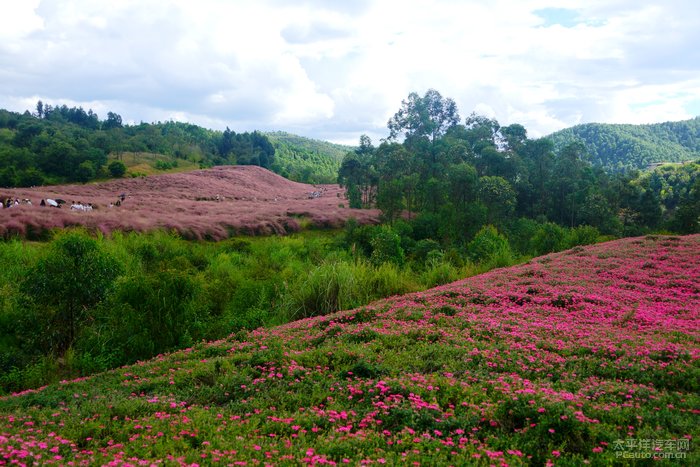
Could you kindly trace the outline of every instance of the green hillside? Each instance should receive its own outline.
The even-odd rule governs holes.
[[[291,466],[388,465],[463,466],[624,465],[618,458],[674,459],[669,465],[698,465],[698,405],[697,325],[700,306],[700,237],[647,236],[574,249],[419,293],[397,296],[348,311],[302,320],[280,327],[243,330],[221,339],[96,375],[0,398],[0,463],[11,465],[260,465]],[[153,301],[166,301],[189,293],[171,282],[174,293],[153,294]],[[174,316],[163,313],[145,328],[157,329]],[[128,334],[114,344],[134,339]]]
[[[230,164],[263,166],[295,181],[315,183],[335,183],[341,159],[352,148],[280,132],[264,135],[258,131],[238,133],[227,128],[224,132],[207,129],[193,124],[172,121],[131,125],[123,123],[121,115],[110,112],[103,121],[92,110],[86,111],[80,107],[53,106],[39,102],[35,113],[27,111],[22,114],[0,109],[0,187],[21,187],[101,180],[106,178],[192,170],[196,168]]]
[[[594,123],[579,125],[556,132],[547,137],[553,141],[556,151],[575,141],[582,142],[591,156],[591,162],[607,169],[617,171],[631,168],[644,169],[659,162],[681,162],[700,158],[700,116],[690,120],[641,125],[619,124],[602,124]]]
[[[355,149],[351,147],[308,138],[280,131],[276,132],[265,133],[275,149],[276,161],[272,168],[276,172],[292,180],[310,183],[335,183],[342,159],[350,151]]]

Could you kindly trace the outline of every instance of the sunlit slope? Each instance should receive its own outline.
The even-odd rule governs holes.
[[[683,463],[698,464],[698,408],[700,313],[700,235],[685,237],[653,237],[626,239],[562,252],[420,293],[386,299],[363,308],[230,337],[90,378],[0,400],[0,459],[30,463],[140,464],[161,461],[177,464],[296,465],[382,464],[459,465],[542,465],[551,461],[558,465],[607,465],[622,457],[618,453],[685,456]],[[633,445],[628,439],[652,441]]]

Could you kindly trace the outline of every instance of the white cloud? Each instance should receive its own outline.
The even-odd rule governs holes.
[[[347,2],[270,0],[263,2],[212,0],[190,1],[128,0],[117,2],[85,0],[46,0],[30,2],[8,2],[0,19],[0,106],[20,110],[32,108],[38,97],[49,103],[79,104],[105,115],[107,110],[117,111],[128,121],[179,119],[220,128],[228,126],[236,130],[281,129],[339,141],[356,141],[363,132],[376,139],[386,136],[386,122],[412,90],[423,94],[430,87],[456,100],[463,118],[474,110],[488,112],[503,124],[522,123],[534,137],[571,125],[588,121],[627,122],[685,119],[698,90],[700,63],[700,5],[694,0],[647,1],[643,0],[499,0],[492,2],[448,0]]]
[[[41,17],[37,15],[35,11],[39,3],[39,0],[27,0],[25,1],[11,1],[0,4],[2,8],[2,15],[0,15],[0,49],[5,48],[13,49],[16,42],[34,31],[40,30],[43,26],[43,21]]]

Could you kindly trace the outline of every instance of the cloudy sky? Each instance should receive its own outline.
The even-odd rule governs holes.
[[[216,129],[251,130],[283,130],[320,139],[355,144],[363,132],[377,139],[387,136],[386,123],[412,90],[422,95],[431,87],[456,101],[463,118],[473,111],[495,118],[502,124],[522,123],[534,137],[583,122],[640,123],[685,119],[700,115],[700,0],[327,0],[0,0],[0,107],[18,111],[33,110],[37,101],[91,108],[103,119],[110,110],[121,114],[126,122],[178,120]]]

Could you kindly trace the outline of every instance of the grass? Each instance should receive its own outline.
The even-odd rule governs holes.
[[[123,152],[110,154],[108,158],[108,163],[115,160],[124,163],[127,168],[127,172],[126,177],[133,176],[147,176],[168,173],[178,173],[191,171],[200,169],[199,162],[161,154],[138,152]]]
[[[697,351],[700,268],[700,235],[664,245],[661,239],[625,240],[585,247],[576,255],[560,253],[512,268],[500,269],[432,290],[385,299],[354,310],[306,319],[274,328],[245,331],[85,379],[80,379],[0,399],[0,459],[42,464],[132,464],[161,462],[177,465],[227,464],[244,465],[370,465],[416,463],[423,465],[617,465],[620,453],[685,456],[667,461],[672,465],[698,463],[699,356]],[[625,281],[639,285],[633,292],[618,286]],[[245,246],[232,245],[232,257]],[[652,261],[655,268],[639,268]]]
[[[365,305],[376,299],[422,290],[491,269],[488,264],[455,266],[443,258],[435,258],[425,267],[411,260],[401,266],[388,262],[377,264],[364,257],[351,254],[342,244],[340,232],[327,230],[310,230],[283,237],[236,237],[221,242],[187,241],[167,232],[157,231],[147,234],[113,232],[111,237],[97,236],[97,251],[91,259],[110,258],[120,272],[103,290],[104,295],[79,308],[66,299],[76,296],[69,281],[56,281],[53,291],[35,284],[27,277],[46,277],[46,272],[37,271],[56,251],[53,241],[46,243],[0,242],[0,254],[4,267],[0,272],[0,384],[0,392],[18,391],[73,377],[83,376],[188,346],[203,339],[214,340],[239,331],[284,324],[297,319],[324,315]],[[91,266],[78,257],[74,263],[99,275],[100,265]],[[64,274],[82,277],[83,272],[64,270]],[[73,339],[65,337],[66,329],[75,330]],[[60,261],[67,261],[72,252],[67,250]],[[88,240],[89,235],[79,232],[78,236]]]

